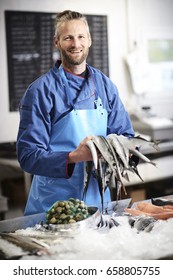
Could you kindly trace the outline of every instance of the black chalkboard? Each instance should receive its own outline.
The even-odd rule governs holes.
[[[7,44],[8,77],[9,87],[9,111],[17,111],[20,100],[29,84],[41,75],[48,71],[59,57],[58,51],[54,49],[53,42],[55,13],[36,12],[14,11],[5,11],[6,40]],[[109,77],[108,54],[107,21],[107,16],[97,15],[86,15],[90,29],[92,40],[92,45],[87,61],[87,63],[99,69]]]

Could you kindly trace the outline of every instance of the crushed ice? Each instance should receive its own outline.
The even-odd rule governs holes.
[[[139,231],[135,228],[130,226],[127,217],[117,217],[117,221],[120,225],[117,227],[113,227],[108,230],[99,230],[88,228],[84,228],[73,231],[68,230],[60,233],[53,232],[49,234],[30,228],[23,230],[18,230],[16,233],[30,236],[34,233],[40,237],[45,241],[44,237],[48,234],[51,241],[49,244],[49,250],[52,254],[48,256],[45,255],[40,257],[36,256],[23,256],[22,259],[57,259],[61,260],[92,259],[104,259],[102,260],[111,259],[121,260],[128,259],[158,259],[166,256],[173,255],[173,218],[171,218],[166,221],[159,220],[154,225],[151,232]]]

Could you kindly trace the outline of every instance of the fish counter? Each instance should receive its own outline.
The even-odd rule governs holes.
[[[89,216],[83,220],[67,224],[52,224],[47,222],[47,214],[43,213],[17,218],[10,220],[0,221],[0,259],[20,259],[27,260],[31,259],[46,260],[88,260],[93,259],[97,260],[101,259],[132,260],[137,259],[142,260],[173,259],[173,196],[166,197],[137,202],[129,206],[131,199],[127,199],[111,202],[103,214],[97,207],[88,207]]]

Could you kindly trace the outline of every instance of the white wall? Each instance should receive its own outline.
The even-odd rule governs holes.
[[[134,42],[136,42],[138,46],[146,48],[147,39],[151,38],[156,39],[173,39],[173,0],[127,0],[127,18],[128,24],[127,28],[128,40],[129,46],[128,44],[129,51],[133,49],[134,45]],[[154,85],[154,77],[157,75],[154,75],[151,80],[151,84],[149,91],[142,95],[135,98],[134,103],[138,106],[150,105],[152,109],[152,113],[158,115],[162,117],[168,117],[173,119],[173,84],[170,90],[163,88],[158,86],[157,90],[155,89],[156,85]],[[173,72],[173,62],[167,67],[172,67],[172,74]]]
[[[173,30],[173,0],[127,0],[128,27],[127,27],[129,42],[129,48],[132,49],[133,47],[133,42],[136,41],[140,44],[143,43],[144,37],[146,33],[155,33],[163,30],[165,33],[167,29]]]
[[[9,112],[8,107],[8,86],[6,42],[4,10],[34,11],[53,12],[59,12],[65,9],[71,9],[76,10],[85,14],[93,14],[108,15],[108,33],[109,55],[109,61],[110,77],[118,87],[122,99],[127,109],[132,105],[139,107],[138,101],[140,103],[147,103],[151,101],[155,107],[157,112],[162,112],[162,114],[166,116],[171,114],[173,119],[173,112],[172,108],[173,104],[173,93],[169,94],[162,92],[159,101],[156,94],[156,96],[150,94],[146,97],[142,95],[142,100],[133,98],[134,96],[131,86],[129,82],[129,77],[125,66],[124,59],[126,55],[132,48],[134,40],[141,43],[147,32],[158,32],[168,30],[173,30],[173,19],[172,15],[173,7],[173,0],[90,0],[86,1],[76,0],[0,0],[0,36],[1,40],[0,49],[0,60],[1,64],[0,69],[0,84],[1,88],[0,93],[0,142],[15,141],[17,133],[19,118],[18,112]],[[168,99],[164,99],[166,95]]]

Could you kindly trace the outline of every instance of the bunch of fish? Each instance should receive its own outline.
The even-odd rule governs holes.
[[[147,144],[157,150],[159,150],[158,145],[159,141],[153,142],[145,139],[139,136],[131,137],[126,137],[122,135],[110,134],[106,137],[100,136],[92,136],[91,140],[87,141],[87,145],[91,152],[93,158],[93,162],[85,162],[85,171],[84,184],[83,199],[85,199],[91,175],[93,172],[93,167],[95,176],[97,178],[99,191],[101,197],[102,211],[103,213],[104,201],[104,193],[107,187],[109,187],[112,202],[120,199],[121,189],[123,189],[125,194],[127,194],[123,181],[123,178],[129,182],[128,171],[135,173],[142,180],[137,168],[137,164],[134,159],[134,156],[139,159],[147,163],[149,163],[155,166],[156,164],[139,151],[141,147]]]

